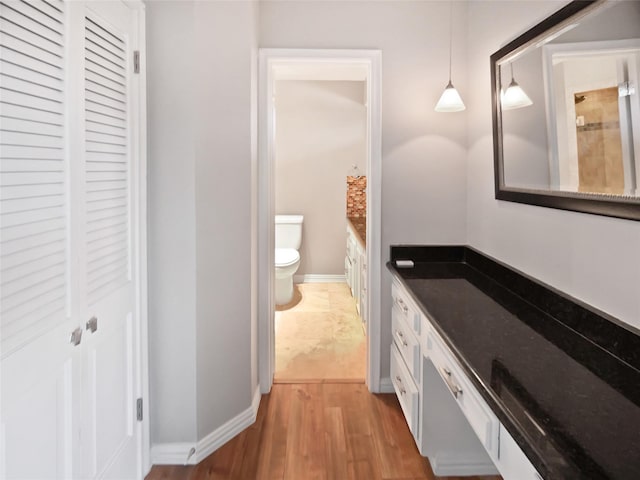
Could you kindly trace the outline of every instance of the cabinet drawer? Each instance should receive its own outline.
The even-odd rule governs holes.
[[[391,346],[390,370],[392,382],[400,404],[410,430],[415,438],[418,438],[419,414],[419,391],[402,359],[400,352],[394,342]]]
[[[438,372],[447,385],[450,391],[478,437],[493,460],[498,458],[499,421],[472,384],[440,337],[431,329],[427,337],[427,354],[435,366]]]
[[[542,477],[533,466],[504,426],[500,425],[499,442],[499,460],[495,463],[504,480],[542,480]]]
[[[419,384],[421,359],[420,350],[420,344],[399,313],[395,308],[392,314],[392,329],[394,342],[398,349],[415,382]]]
[[[397,311],[407,324],[419,339],[420,333],[420,315],[417,309],[403,287],[394,282],[392,285],[392,296],[393,308]]]

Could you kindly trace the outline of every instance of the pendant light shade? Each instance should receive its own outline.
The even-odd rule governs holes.
[[[450,81],[449,82],[441,96],[435,108],[435,112],[456,112],[465,110],[465,106],[460,95],[457,90]]]
[[[513,74],[513,64],[511,64],[511,82],[506,90],[501,90],[501,101],[503,110],[508,110],[520,108],[532,105],[532,101],[524,91],[514,79]]]
[[[452,60],[452,46],[453,6],[453,2],[450,0],[450,26],[449,65],[449,80],[445,89],[435,107],[435,112],[457,112],[465,110],[465,106],[460,95],[457,90],[453,85],[451,80]]]

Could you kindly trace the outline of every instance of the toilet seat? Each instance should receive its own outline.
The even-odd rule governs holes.
[[[298,250],[291,248],[276,248],[275,251],[275,267],[287,267],[293,265],[300,260],[300,256]]]

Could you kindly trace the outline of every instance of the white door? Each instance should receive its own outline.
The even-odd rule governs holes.
[[[59,0],[6,1],[0,4],[0,295],[1,329],[0,479],[100,478],[131,479],[140,477],[140,428],[136,421],[135,403],[140,381],[136,368],[139,322],[135,311],[137,238],[136,173],[138,132],[135,111],[137,89],[132,69],[137,13],[122,2],[63,2]],[[95,332],[89,319],[97,317]]]
[[[67,143],[69,138],[66,128],[65,95],[67,91],[65,33],[65,4],[60,1],[25,3],[12,1],[0,4],[0,279],[1,353],[0,478],[69,478],[79,471],[79,445],[81,354],[80,347],[69,343],[69,336],[77,326],[71,299],[73,277],[69,255],[71,236]]]
[[[83,302],[86,339],[83,343],[83,381],[87,386],[83,403],[87,409],[83,416],[89,421],[83,456],[88,478],[136,478],[138,431],[136,424],[135,352],[135,282],[133,264],[135,238],[133,201],[136,182],[132,181],[132,164],[137,160],[132,140],[136,138],[132,116],[132,106],[136,103],[132,83],[136,77],[133,73],[133,50],[132,45],[135,23],[133,12],[125,3],[115,2],[88,2],[84,15],[84,113],[84,195],[84,263]]]

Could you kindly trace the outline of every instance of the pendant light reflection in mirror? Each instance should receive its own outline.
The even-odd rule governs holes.
[[[511,77],[511,81],[507,88],[501,90],[501,102],[503,110],[510,110],[524,107],[532,105],[532,102],[530,98],[515,80],[513,70],[513,63],[510,63]]]

